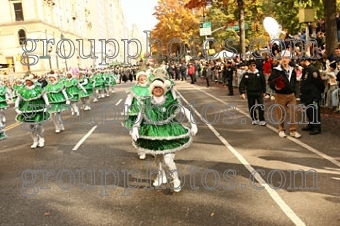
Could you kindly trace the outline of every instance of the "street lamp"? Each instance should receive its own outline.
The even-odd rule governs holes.
[[[66,51],[65,46],[63,41],[63,51],[65,59],[64,64],[65,62],[65,71],[67,71],[68,66],[67,66]],[[65,37],[62,33],[61,35],[61,39],[64,39]]]
[[[59,71],[59,66],[58,57],[59,49],[57,46],[56,51],[56,60],[57,68]]]
[[[52,48],[52,47],[49,43],[48,49],[49,63],[50,70],[52,70],[51,56]]]

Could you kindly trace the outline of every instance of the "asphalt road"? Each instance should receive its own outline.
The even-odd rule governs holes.
[[[251,125],[247,112],[247,103],[239,98],[237,91],[235,96],[227,96],[226,90],[214,87],[207,88],[201,85],[178,81],[175,87],[182,97],[183,106],[191,108],[199,130],[191,147],[176,153],[176,163],[185,185],[180,193],[173,193],[168,184],[164,185],[162,189],[155,189],[151,186],[155,168],[152,155],[145,160],[139,160],[136,151],[132,146],[128,131],[121,126],[123,104],[126,96],[125,91],[132,83],[123,84],[116,86],[116,93],[92,104],[92,111],[82,112],[80,117],[70,116],[70,112],[63,113],[63,118],[66,123],[66,131],[56,135],[51,121],[45,125],[45,148],[29,149],[32,142],[27,129],[14,121],[15,113],[13,109],[7,109],[6,133],[9,138],[0,142],[0,225],[94,225],[239,225],[340,225],[340,152],[338,147],[340,135],[340,120],[332,118],[323,119],[322,135],[312,136],[302,130],[300,139],[279,137],[276,130],[275,119],[265,127]],[[266,109],[270,109],[274,101],[266,100]],[[270,122],[271,114],[266,111],[266,120]]]

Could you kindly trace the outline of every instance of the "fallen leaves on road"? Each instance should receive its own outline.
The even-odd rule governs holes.
[[[214,215],[214,213],[210,213],[212,214],[209,216],[213,217]]]
[[[44,216],[50,216],[50,212],[46,212],[45,211]]]

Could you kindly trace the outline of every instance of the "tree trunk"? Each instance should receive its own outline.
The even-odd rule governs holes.
[[[240,37],[241,55],[243,60],[244,60],[246,51],[245,44],[245,31],[244,14],[244,1],[242,0],[237,0],[239,13],[239,25]]]
[[[328,56],[333,53],[335,48],[338,47],[337,31],[336,20],[336,0],[323,0],[325,16],[325,21],[326,41],[326,53]]]

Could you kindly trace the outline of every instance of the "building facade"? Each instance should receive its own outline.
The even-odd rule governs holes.
[[[33,0],[0,0],[0,5],[2,9],[0,16],[0,68],[3,74],[5,73],[16,76],[23,77],[28,71],[39,74],[43,74],[52,69],[63,72],[71,69],[77,68],[84,69],[94,67],[98,67],[101,62],[111,63],[114,61],[122,62],[123,58],[121,39],[126,38],[126,29],[124,21],[124,16],[120,4],[120,0]],[[103,41],[99,41],[99,39],[107,40],[111,38],[115,38],[121,46],[117,47],[111,43],[107,43],[106,54],[114,56],[115,48],[120,50],[116,58],[103,60],[104,53],[101,48]],[[1,66],[7,64],[8,68],[1,68]],[[90,42],[89,39],[95,39]]]

